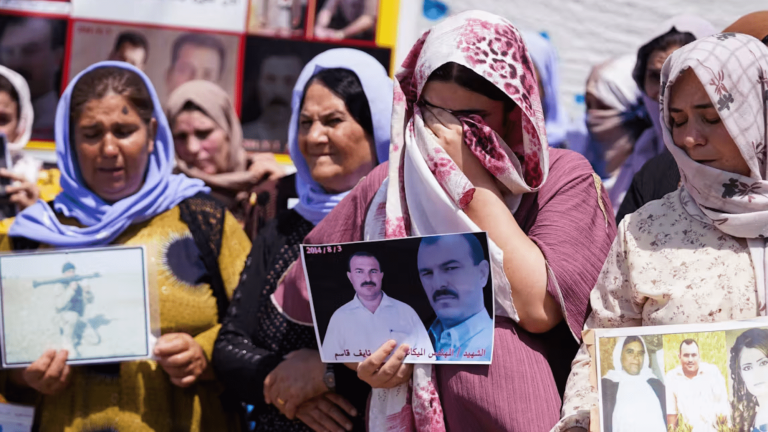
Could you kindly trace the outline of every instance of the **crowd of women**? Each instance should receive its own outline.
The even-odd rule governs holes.
[[[71,80],[58,105],[55,132],[60,191],[48,198],[38,186],[40,163],[23,153],[34,116],[23,77],[0,67],[0,129],[10,142],[15,168],[0,174],[15,181],[6,191],[21,212],[3,222],[0,251],[146,244],[159,263],[157,279],[161,331],[152,360],[70,367],[67,350],[48,350],[28,368],[0,371],[0,395],[7,402],[34,405],[38,430],[89,431],[346,431],[587,431],[598,394],[589,377],[591,359],[581,339],[583,329],[724,321],[766,314],[768,208],[766,154],[768,107],[768,12],[748,15],[720,33],[701,18],[686,16],[667,21],[635,55],[619,57],[594,68],[586,85],[588,135],[573,138],[557,97],[557,68],[551,44],[537,34],[521,34],[507,19],[475,10],[450,17],[426,32],[412,48],[393,81],[375,58],[354,49],[331,49],[307,63],[294,89],[288,143],[297,174],[288,179],[270,155],[245,155],[239,118],[225,92],[211,83],[193,81],[178,88],[163,108],[148,77],[121,61],[96,63]],[[359,364],[323,364],[318,351],[299,245],[349,242],[470,231],[488,232],[496,311],[492,365],[406,365],[407,348],[390,341]],[[644,341],[628,338],[614,354],[618,366],[631,353],[646,366],[618,367],[612,375],[619,392],[631,385],[651,395],[659,385],[648,378]],[[749,382],[741,381],[739,407],[731,423],[763,431],[768,418]],[[752,332],[736,343],[737,356],[768,357],[768,336]],[[652,430],[657,415],[611,418],[620,430]],[[270,183],[274,197],[262,200],[257,188]],[[294,193],[299,202],[289,210],[284,203]]]

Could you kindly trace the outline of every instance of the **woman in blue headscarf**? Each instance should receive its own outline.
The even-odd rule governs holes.
[[[93,65],[74,78],[60,100],[56,115],[56,147],[63,191],[50,203],[39,201],[21,212],[12,223],[8,236],[0,239],[0,250],[19,250],[117,245],[144,245],[158,267],[155,276],[159,290],[160,335],[153,352],[156,361],[148,360],[105,365],[67,366],[66,360],[78,357],[85,338],[72,337],[71,343],[62,342],[69,349],[49,350],[25,370],[4,371],[0,376],[0,392],[8,401],[36,405],[40,430],[98,430],[175,431],[238,429],[237,412],[226,408],[220,397],[220,385],[215,381],[210,360],[219,326],[218,317],[224,314],[251,244],[231,214],[209,197],[202,181],[171,174],[174,157],[171,132],[151,81],[139,70],[123,62],[104,62]]]
[[[297,169],[296,183],[300,202],[291,210],[280,215],[261,232],[255,242],[214,349],[214,365],[218,378],[241,400],[254,406],[253,417],[257,431],[293,431],[354,429],[364,430],[363,414],[370,388],[357,378],[357,374],[341,364],[325,366],[320,359],[313,327],[288,318],[282,307],[282,298],[275,292],[283,276],[299,257],[301,241],[374,167],[388,159],[393,91],[393,85],[385,70],[376,59],[360,51],[344,48],[330,50],[314,58],[303,70],[294,89],[289,137],[290,154]],[[288,394],[272,395],[270,384],[276,382],[291,389]]]

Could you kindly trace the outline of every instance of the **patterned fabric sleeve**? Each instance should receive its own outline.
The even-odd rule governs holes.
[[[598,279],[597,283],[590,296],[591,311],[584,328],[607,328],[641,326],[644,298],[636,295],[630,275],[630,269],[627,257],[631,240],[626,234],[628,218],[619,225],[619,231]],[[589,429],[590,411],[598,403],[597,390],[590,382],[591,359],[583,343],[573,362],[564,397],[561,420],[551,431],[566,431],[570,428],[577,427]]]
[[[238,285],[241,273],[244,268],[246,260],[251,249],[251,243],[247,236],[233,215],[228,210],[225,215],[221,249],[218,261],[223,282],[227,293],[227,297],[231,299],[234,292]]]

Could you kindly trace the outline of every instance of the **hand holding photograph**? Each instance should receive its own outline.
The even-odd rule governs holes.
[[[149,357],[155,339],[151,330],[145,249],[141,247],[117,247],[66,251],[47,251],[23,254],[0,255],[0,340],[2,344],[2,367],[24,367],[37,359],[48,349],[67,349],[70,364],[115,362]]]
[[[325,363],[358,362],[370,356],[390,340],[409,347],[404,363],[446,363],[489,364],[492,357],[494,316],[494,304],[486,233],[467,233],[327,245],[302,245],[302,256],[321,357]]]

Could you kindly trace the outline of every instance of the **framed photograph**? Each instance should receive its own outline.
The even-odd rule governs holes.
[[[264,36],[281,37],[302,37],[305,33],[308,4],[308,0],[251,0],[248,19],[248,33]]]
[[[243,74],[241,119],[243,126],[243,134],[247,141],[246,146],[250,151],[266,151],[276,153],[287,153],[288,126],[290,121],[292,93],[297,80],[303,68],[312,58],[329,49],[343,47],[339,44],[283,39],[278,39],[255,36],[247,36]],[[390,48],[366,47],[352,47],[372,55],[389,71],[391,52]]]
[[[493,350],[494,314],[494,297],[486,232],[480,232],[325,245],[302,245],[302,256],[317,338],[322,360],[327,363],[358,362],[369,356],[389,340],[395,340],[399,346],[405,343],[410,348],[405,363],[490,364]]]
[[[152,332],[146,251],[143,247],[111,247],[107,248],[44,251],[29,253],[0,255],[0,342],[2,346],[2,366],[8,368],[27,366],[36,360],[48,349],[68,349],[68,364],[106,363],[149,358],[156,339]]]
[[[124,24],[100,23],[85,21],[75,21],[73,25],[71,53],[68,80],[72,79],[80,72],[92,64],[104,60],[126,61],[143,70],[152,81],[158,93],[160,100],[164,103],[173,91],[183,83],[193,80],[206,80],[216,83],[228,93],[234,102],[236,99],[237,70],[239,62],[240,37],[236,35],[199,31],[189,31]]]
[[[768,318],[758,318],[753,320],[718,323],[594,330],[594,352],[593,357],[599,397],[599,416],[592,415],[591,431],[609,432],[627,430],[683,432],[688,431],[745,432],[768,430]]]
[[[379,0],[318,0],[313,31],[314,37],[320,39],[369,41],[373,43],[376,39],[376,29],[378,16]]]

